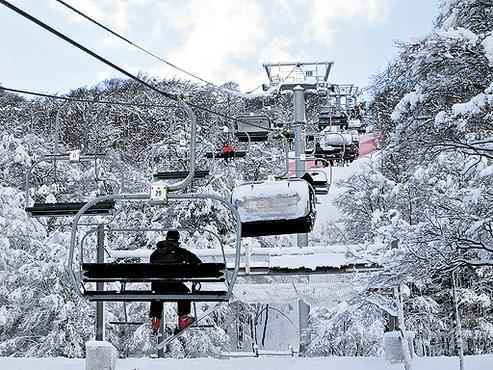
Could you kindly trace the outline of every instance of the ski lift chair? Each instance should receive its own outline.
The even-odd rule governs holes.
[[[77,238],[79,220],[90,208],[101,202],[124,200],[133,200],[148,201],[155,205],[157,200],[151,198],[149,194],[117,194],[102,196],[92,200],[83,206],[74,218],[72,225],[71,241],[67,266],[73,286],[84,297],[91,301],[120,301],[124,302],[160,300],[166,302],[174,302],[183,300],[204,302],[209,301],[217,302],[228,301],[232,295],[232,291],[239,269],[241,240],[240,242],[241,225],[239,215],[234,207],[222,197],[210,194],[190,194],[168,194],[168,200],[192,200],[209,199],[220,202],[230,210],[235,220],[235,246],[236,250],[235,261],[235,267],[232,272],[227,270],[225,263],[202,263],[198,265],[168,264],[164,265],[147,263],[88,263],[79,258],[79,268],[77,273],[74,267],[75,263],[75,251],[79,250]],[[188,293],[158,293],[151,290],[131,290],[126,288],[129,283],[147,283],[156,281],[181,282],[193,282],[192,291]],[[121,282],[120,290],[92,290],[86,285],[95,282]],[[212,290],[208,291],[200,290],[200,285],[204,282],[224,282],[228,290]],[[83,249],[79,254],[83,256]]]
[[[167,171],[158,171],[153,174],[153,180],[182,180],[186,179],[189,175],[191,171],[177,170],[171,170]],[[210,174],[209,170],[196,170],[193,165],[193,170],[192,179],[202,179],[208,177]],[[180,145],[183,149],[187,149],[184,147],[187,145],[186,140],[180,140]],[[189,150],[190,156],[192,151],[193,149],[193,157],[195,157],[195,148]]]
[[[222,151],[219,151],[215,153],[210,152],[206,153],[206,158],[228,159],[240,158],[244,158],[246,155],[246,151],[238,151],[235,150],[226,152]]]
[[[317,195],[327,195],[329,191],[330,185],[329,177],[326,172],[319,170],[317,171],[311,170],[307,172],[311,177],[312,179],[312,185],[315,191],[316,196]]]
[[[227,159],[242,158],[246,156],[246,151],[237,151],[233,145],[229,144],[224,144],[221,150],[214,152],[207,152],[205,156],[207,157],[205,158],[220,159]]]
[[[331,114],[333,114],[329,111],[321,111],[320,113],[319,111],[319,116],[318,125],[321,130],[331,125]]]
[[[107,181],[98,177],[98,161],[105,158],[105,154],[89,154],[81,155],[80,151],[76,150],[65,154],[48,155],[41,158],[32,164],[32,165],[26,172],[25,189],[26,187],[26,206],[25,211],[32,217],[60,217],[73,216],[79,212],[86,202],[67,202],[47,203],[35,201],[33,205],[29,207],[30,201],[30,191],[31,177],[33,169],[41,163],[52,162],[56,172],[56,165],[58,161],[67,161],[71,163],[94,162],[94,171],[96,175],[95,182]],[[85,215],[107,215],[114,209],[114,202],[107,201],[96,204],[88,209]]]
[[[242,151],[236,150],[235,146],[231,144],[227,143],[225,143],[221,149],[216,151],[211,152],[207,152],[205,155],[206,158],[219,159],[226,159],[243,158],[245,157],[247,153],[246,151]]]
[[[271,131],[272,125],[271,119],[265,115],[244,115],[236,117],[235,128],[235,135],[239,142],[264,142],[268,140],[269,131]]]
[[[336,112],[329,110],[327,111],[323,111],[319,113],[319,118],[318,127],[322,130],[330,126],[338,126],[342,128],[347,128],[348,122],[348,117],[346,113],[342,112]]]
[[[272,235],[307,233],[312,230],[315,220],[315,191],[306,181],[299,179],[287,180],[269,181],[243,184],[234,189],[232,195],[232,202],[238,210],[242,225],[241,237],[254,237]]]
[[[298,159],[304,162],[315,162],[315,166],[317,166],[318,162],[322,162],[324,169],[317,169],[320,167],[316,167],[309,170],[301,178],[309,182],[314,191],[316,195],[326,195],[329,191],[332,184],[333,173],[331,164],[328,160],[314,156],[312,157],[304,156]],[[330,172],[326,173],[327,168]],[[303,177],[307,174],[307,178]]]
[[[319,142],[317,144],[315,150],[315,157],[322,158],[331,161],[344,161],[346,156],[345,152],[353,144],[353,140],[352,135],[344,132],[337,132],[325,131],[321,133]]]
[[[238,150],[236,143],[233,142],[231,132],[234,131],[225,125],[222,130],[222,133],[218,132],[215,134],[213,133],[216,143],[210,144],[212,151],[204,153],[206,158],[215,159],[225,159],[244,158],[247,153],[245,150]],[[222,147],[218,148],[220,147],[216,144],[219,142],[223,142]]]
[[[217,302],[228,301],[232,295],[234,285],[239,272],[241,251],[241,223],[239,214],[235,207],[227,200],[215,194],[195,193],[173,193],[187,188],[193,180],[195,171],[196,139],[196,117],[192,110],[186,103],[182,102],[185,109],[191,117],[190,150],[190,170],[185,178],[181,182],[170,184],[165,184],[159,181],[152,184],[150,193],[144,193],[130,194],[126,193],[101,196],[94,199],[85,204],[73,218],[70,245],[67,262],[67,269],[75,290],[90,301],[120,301],[124,302],[139,301],[170,301],[175,302],[184,300],[191,301],[213,301]],[[78,228],[81,217],[93,207],[102,202],[129,201],[142,201],[154,205],[164,206],[174,200],[212,200],[220,203],[230,211],[234,220],[235,240],[235,264],[232,272],[226,269],[225,263],[204,263],[192,266],[180,264],[176,265],[164,265],[145,263],[85,263],[79,257],[77,273],[74,268],[75,262],[75,252],[78,248]],[[149,290],[130,290],[125,287],[129,283],[148,283],[158,281],[166,281],[193,282],[193,290],[189,293],[162,293]],[[86,284],[112,282],[121,281],[121,286],[120,290],[89,289]],[[200,290],[200,282],[225,282],[227,290],[216,290],[206,291]],[[80,257],[85,252],[80,249]]]

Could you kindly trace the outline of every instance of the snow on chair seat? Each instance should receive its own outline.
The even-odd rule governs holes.
[[[87,203],[84,202],[67,202],[63,203],[35,203],[32,207],[28,207],[24,210],[32,217],[55,217],[72,216],[78,213],[81,208]],[[83,215],[104,215],[109,214],[114,207],[114,201],[108,201],[106,202],[101,202],[89,208]]]
[[[170,280],[171,281],[190,281],[213,282],[224,282],[225,267],[224,263],[202,263],[197,265],[175,264],[169,264],[131,263],[84,263],[82,266],[82,280],[86,282],[107,281],[141,282]]]
[[[242,225],[242,237],[250,237],[302,233],[306,233],[312,230],[315,219],[315,198],[314,191],[305,180],[291,180],[269,181],[260,183],[244,184],[235,188],[232,195],[232,202],[238,209]]]
[[[149,290],[130,290],[118,291],[114,290],[98,291],[86,290],[84,296],[90,301],[112,301],[119,302],[123,301],[132,302],[138,302],[153,301],[157,300],[165,302],[189,301],[202,302],[221,302],[229,300],[228,291],[197,291],[189,293],[159,293]]]
[[[335,146],[351,145],[353,142],[353,138],[351,134],[345,133],[327,132],[322,134],[319,140],[319,143],[322,150],[330,150],[329,146],[330,147]]]

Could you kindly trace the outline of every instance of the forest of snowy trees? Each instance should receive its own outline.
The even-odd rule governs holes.
[[[381,151],[354,164],[358,170],[340,185],[345,189],[335,203],[342,210],[347,241],[360,247],[352,252],[385,267],[370,277],[354,277],[359,296],[335,308],[311,307],[308,355],[368,356],[382,354],[382,335],[388,328],[389,314],[395,313],[391,286],[401,285],[407,329],[415,333],[415,346],[421,345],[429,355],[457,355],[452,280],[455,276],[465,353],[470,354],[493,352],[493,4],[487,0],[445,0],[441,4],[432,33],[417,41],[398,43],[399,54],[384,71],[373,77],[365,119],[370,127],[382,136]],[[98,175],[106,180],[95,183],[93,166],[60,164],[54,169],[52,164],[39,165],[33,173],[30,198],[45,200],[86,200],[101,193],[118,191],[120,186],[130,192],[146,192],[154,170],[187,170],[188,117],[178,105],[128,80],[112,79],[89,88],[75,89],[67,96],[95,101],[91,103],[59,101],[47,98],[29,99],[0,89],[0,356],[53,356],[84,357],[84,343],[94,336],[94,307],[72,291],[65,269],[71,224],[63,219],[32,219],[25,212],[24,173],[37,158],[47,154],[76,149],[86,153],[106,153],[108,158]],[[227,195],[240,180],[258,180],[283,171],[282,140],[255,146],[247,159],[236,159],[234,163],[206,160],[203,153],[220,148],[228,139],[222,128],[232,124],[226,119],[197,111],[199,126],[197,169],[210,169],[212,179],[196,181],[193,190]],[[228,212],[206,200],[190,206],[174,205],[165,210],[122,204],[114,222],[118,225],[174,226],[191,230],[183,241],[206,249],[215,243],[198,230],[208,227],[229,242]],[[169,355],[177,357],[205,356],[233,346],[232,334],[237,320],[242,320],[257,308],[237,301],[221,309],[213,318],[216,328],[185,334],[186,341],[175,346]],[[180,94],[194,103],[234,116],[255,110],[259,99],[246,99],[184,81],[164,80],[141,76],[162,90]],[[123,354],[146,355],[152,351],[147,323],[137,328],[107,327],[107,337]],[[109,236],[109,242],[122,249],[151,248],[160,235],[138,234]],[[291,121],[291,95],[278,95],[270,103],[276,123]],[[148,305],[135,303],[128,306],[129,320],[146,320]],[[260,238],[260,246],[293,245],[292,236]],[[309,127],[315,126],[319,102],[316,96],[307,101]],[[122,319],[122,305],[108,304],[108,319]],[[134,105],[117,105],[103,102],[128,102]],[[234,82],[225,86],[236,90]]]
[[[491,352],[493,344],[493,284],[493,228],[492,157],[493,141],[493,4],[487,1],[471,0],[452,0],[443,2],[432,33],[417,41],[399,44],[399,55],[384,71],[376,76],[371,87],[372,98],[369,104],[368,120],[383,137],[382,150],[343,184],[347,191],[336,201],[345,214],[346,232],[354,242],[366,241],[371,248],[363,247],[361,252],[386,266],[377,284],[402,283],[405,291],[404,299],[407,328],[414,331],[417,338],[434,343],[436,354],[455,354],[452,276],[456,274],[458,282],[459,310],[462,320],[465,352],[471,354]],[[362,316],[371,322],[370,316],[359,311],[368,309],[364,303],[359,302],[353,309],[359,314],[348,316],[350,322]],[[389,249],[391,243],[398,248]]]

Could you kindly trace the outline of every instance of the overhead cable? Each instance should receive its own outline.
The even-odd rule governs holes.
[[[65,96],[37,92],[29,90],[17,89],[0,86],[0,90],[8,91],[9,92],[28,95],[48,98],[52,99],[61,100],[72,102],[78,102],[94,104],[104,104],[111,105],[130,106],[148,108],[156,107],[159,108],[170,108],[176,105],[169,105],[153,103],[141,103],[121,101],[115,101],[92,99],[87,99]]]
[[[245,97],[242,93],[225,88],[219,86],[201,77],[194,73],[188,71],[167,60],[163,58],[143,47],[123,36],[114,30],[91,17],[80,10],[70,5],[62,0],[55,0],[60,4],[99,27],[116,37],[141,51],[146,54],[175,69],[212,87],[216,89],[236,96]]]
[[[18,14],[34,23],[63,40],[67,42],[105,64],[118,71],[124,75],[140,83],[150,89],[174,101],[180,101],[182,100],[180,96],[162,90],[133,74],[93,51],[84,46],[71,38],[50,26],[33,16],[5,0],[0,0],[0,4],[4,5]],[[237,119],[225,114],[190,102],[186,102],[190,107],[233,121],[238,121]],[[265,128],[246,121],[241,121],[242,123],[265,130],[273,132],[274,130]]]

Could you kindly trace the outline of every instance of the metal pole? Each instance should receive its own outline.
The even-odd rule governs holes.
[[[298,85],[293,89],[294,95],[294,121],[293,126],[294,132],[295,154],[295,167],[296,177],[301,178],[305,173],[305,163],[304,159],[305,151],[305,143],[304,130],[306,122],[305,113],[305,104],[304,89]],[[299,353],[301,354],[305,352],[308,341],[307,334],[310,306],[302,300],[298,300],[299,318]],[[306,247],[308,246],[308,234],[297,234],[297,244],[299,248]]]
[[[294,121],[293,126],[295,138],[295,160],[296,176],[299,177],[303,176],[305,171],[305,167],[304,162],[300,159],[304,154],[304,132],[303,132],[306,121],[305,116],[305,106],[304,89],[298,85],[293,89],[294,95]]]
[[[305,104],[304,89],[298,85],[293,89],[294,93],[294,123],[293,123],[295,147],[295,163],[296,177],[301,178],[305,173],[305,162],[303,158],[305,154],[305,147],[304,128],[306,123],[305,112]],[[297,234],[297,244],[299,248],[308,246],[308,234]]]
[[[303,301],[304,300],[298,299],[299,325],[299,354],[302,355],[306,352],[308,345],[310,341],[309,334],[307,333],[308,327],[308,321],[310,310],[310,306]]]
[[[163,303],[163,307],[161,311],[161,319],[158,337],[158,343],[160,343],[164,341],[165,340],[166,320],[164,305]],[[166,349],[166,345],[158,348],[158,358],[164,358]]]
[[[400,284],[399,287],[394,287],[394,294],[397,295],[398,301],[399,313],[397,321],[399,329],[401,333],[401,342],[403,354],[404,366],[404,370],[412,370],[413,366],[412,365],[412,361],[410,349],[410,344],[406,327],[404,319],[404,309],[402,293],[402,284]]]
[[[454,305],[454,310],[456,325],[455,329],[456,340],[456,344],[458,352],[460,370],[464,370],[464,354],[462,333],[461,320],[458,306],[457,287],[457,282],[456,273],[454,270],[452,273],[453,303]]]
[[[104,341],[104,302],[96,302],[96,341]],[[104,263],[104,225],[98,225],[97,230],[97,263]],[[96,282],[96,291],[104,291],[104,282]]]

